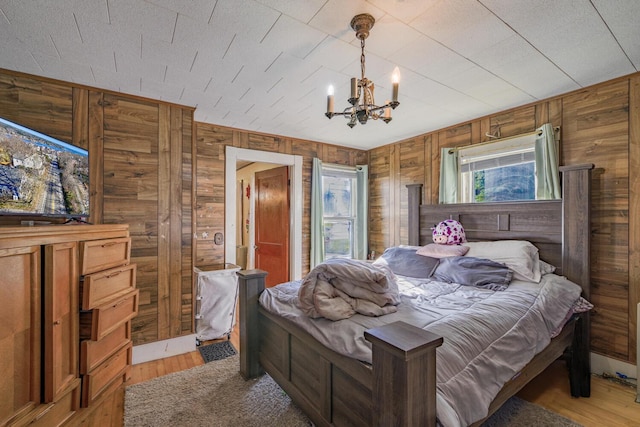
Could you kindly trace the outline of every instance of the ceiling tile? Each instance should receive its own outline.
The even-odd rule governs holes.
[[[115,0],[0,0],[0,67],[126,93],[196,106],[195,119],[221,125],[362,148],[371,148],[562,93],[636,71],[640,62],[640,28],[635,21],[640,12],[639,0],[392,0]],[[395,66],[401,68],[400,103],[389,125],[375,121],[349,130],[343,117],[325,118],[327,85],[335,85],[336,109],[346,108],[351,77],[360,76],[360,43],[350,25],[353,15],[369,12],[377,20],[366,43],[366,77],[373,80],[378,104],[390,97],[390,76]]]

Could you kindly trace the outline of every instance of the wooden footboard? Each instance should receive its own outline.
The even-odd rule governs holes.
[[[391,425],[397,426],[436,425],[435,381],[435,349],[443,343],[442,338],[402,322],[398,322],[366,331],[365,336],[372,344],[372,366],[335,353],[317,342],[313,337],[292,323],[269,313],[259,307],[258,298],[264,287],[265,272],[253,270],[239,272],[240,348],[241,361],[240,372],[247,379],[260,375],[265,370],[317,426],[342,425],[360,426]]]

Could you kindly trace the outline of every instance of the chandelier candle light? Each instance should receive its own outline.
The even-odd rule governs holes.
[[[352,29],[356,32],[356,36],[361,42],[361,79],[351,78],[350,93],[350,97],[347,101],[352,105],[339,112],[334,112],[334,89],[332,85],[328,88],[327,107],[326,115],[330,120],[333,116],[342,115],[349,119],[348,126],[353,128],[358,121],[364,125],[370,118],[376,120],[380,118],[386,123],[392,120],[391,113],[391,109],[395,109],[399,105],[398,98],[398,90],[400,74],[398,67],[395,67],[392,77],[392,101],[386,100],[384,105],[376,106],[374,98],[374,83],[365,77],[365,41],[376,20],[369,14],[360,14],[353,17],[350,24]]]

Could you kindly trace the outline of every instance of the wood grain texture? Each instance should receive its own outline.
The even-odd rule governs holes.
[[[629,260],[629,297],[628,301],[629,323],[629,359],[638,362],[637,345],[637,334],[639,325],[637,323],[637,308],[640,303],[640,76],[636,75],[630,78],[629,117],[633,119],[629,121],[629,246],[628,254]]]
[[[193,122],[193,108],[172,106],[183,111],[182,198],[180,203],[182,231],[181,281],[169,285],[181,295],[181,329],[184,333],[192,327],[192,265],[223,262],[224,250],[210,243],[215,231],[224,231],[224,146],[229,145],[245,148],[253,147],[303,156],[304,168],[303,272],[308,271],[308,210],[310,158],[318,155],[323,161],[347,164],[366,163],[370,164],[370,248],[380,254],[388,246],[406,242],[407,231],[401,214],[390,212],[389,196],[398,193],[401,207],[405,202],[404,185],[422,173],[424,182],[424,201],[437,204],[440,154],[440,147],[481,142],[487,139],[485,133],[500,130],[502,137],[532,130],[546,120],[561,128],[561,164],[594,163],[596,167],[592,181],[592,261],[593,301],[596,305],[593,322],[593,351],[635,364],[636,330],[634,311],[640,296],[638,209],[638,129],[640,122],[638,111],[638,73],[556,97],[480,118],[395,143],[400,161],[398,173],[390,174],[391,146],[379,147],[369,152],[276,136]],[[148,283],[141,291],[141,313],[133,327],[136,343],[157,340],[157,289],[155,285],[158,257],[158,132],[158,108],[163,102],[119,94],[0,69],[0,116],[69,142],[80,141],[87,135],[90,155],[91,221],[95,223],[128,223],[134,233],[139,282]],[[424,162],[405,169],[404,159],[419,139],[424,140]],[[2,217],[0,224],[12,223],[13,219]]]
[[[401,190],[410,180],[410,176],[419,176],[421,168],[424,176],[424,199],[426,203],[437,204],[439,188],[440,148],[465,145],[487,141],[486,133],[495,134],[499,129],[501,138],[532,131],[546,121],[560,127],[561,165],[591,163],[595,165],[591,185],[591,261],[592,301],[596,307],[593,314],[591,343],[593,351],[631,363],[636,363],[635,344],[637,333],[634,313],[640,298],[640,267],[637,247],[640,243],[637,217],[640,204],[638,200],[639,142],[640,117],[638,89],[638,73],[546,100],[537,102],[422,135],[424,139],[424,163],[406,171],[402,168],[394,176],[389,167],[388,146],[377,148],[370,152],[370,185],[372,221],[370,228],[370,243],[379,254],[387,247],[409,242],[403,219],[392,216],[384,201],[388,194]],[[396,143],[401,153],[409,151],[414,139]],[[386,227],[393,229],[400,226],[399,239],[392,241]],[[406,203],[402,192],[401,206]]]

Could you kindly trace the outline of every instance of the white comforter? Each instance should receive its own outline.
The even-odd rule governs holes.
[[[298,306],[308,316],[314,318],[324,317],[334,321],[346,319],[357,313],[370,316],[379,316],[396,312],[396,305],[400,302],[398,288],[393,274],[386,268],[379,268],[363,261],[349,259],[335,258],[326,261],[315,267],[302,281],[298,291]]]
[[[397,321],[404,321],[444,337],[444,343],[437,351],[437,408],[439,422],[446,427],[465,426],[485,417],[490,403],[502,386],[516,374],[540,351],[549,344],[552,332],[560,326],[574,303],[580,296],[581,287],[559,276],[548,274],[543,277],[539,284],[514,280],[505,291],[495,291],[422,279],[411,279],[397,276],[401,299],[397,312],[379,317],[370,317],[357,314],[351,318],[334,322],[326,319],[312,319],[302,313],[296,305],[299,282],[286,283],[266,290],[259,298],[262,306],[302,327],[324,345],[341,354],[371,363],[371,346],[364,338],[364,330]]]

